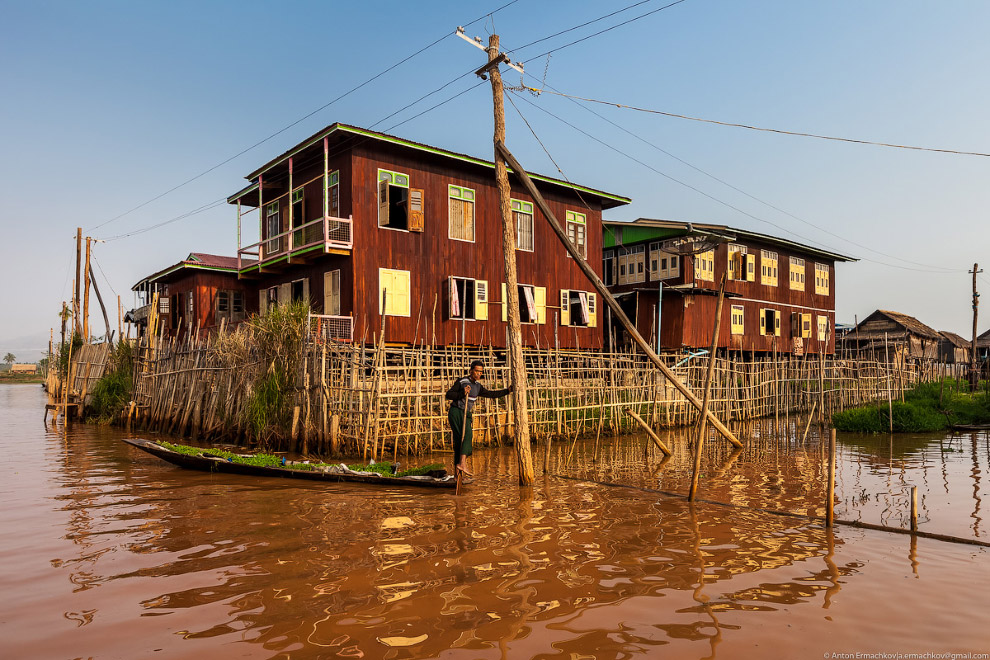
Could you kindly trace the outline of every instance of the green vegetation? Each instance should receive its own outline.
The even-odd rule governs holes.
[[[306,326],[309,308],[305,302],[294,302],[289,304],[271,305],[264,315],[256,316],[249,322],[261,364],[267,366],[252,387],[247,404],[247,423],[263,448],[271,448],[278,440],[289,436],[292,416],[292,393],[296,385],[295,380],[307,330]]]
[[[159,445],[177,453],[192,456],[215,456],[239,464],[263,467],[281,467],[288,469],[308,471],[324,468],[336,467],[340,464],[288,462],[283,466],[283,457],[271,454],[240,455],[226,450],[214,448],[200,448],[175,444],[164,441],[155,441]],[[445,469],[439,464],[432,464],[394,473],[394,465],[390,463],[373,463],[369,465],[356,464],[347,466],[350,470],[362,472],[372,472],[382,476],[399,477],[424,475],[433,471]]]
[[[955,424],[990,424],[990,395],[983,386],[975,393],[960,391],[959,383],[953,379],[947,379],[943,382],[924,383],[905,393],[904,401],[894,401],[892,405],[894,432],[932,432],[944,430]],[[890,427],[890,416],[886,402],[878,402],[872,405],[849,409],[833,415],[833,424],[837,430],[860,432],[888,432]]]
[[[131,345],[123,340],[118,343],[109,356],[107,368],[104,376],[93,386],[91,403],[87,409],[87,419],[96,421],[101,424],[109,424],[120,414],[131,399],[133,384],[132,376],[133,370],[133,358]]]
[[[58,364],[59,374],[67,374],[70,346],[74,356],[84,343],[81,335],[74,332],[68,342],[62,342],[59,347]]]

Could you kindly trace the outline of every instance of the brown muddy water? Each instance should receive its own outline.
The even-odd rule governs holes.
[[[830,533],[818,521],[777,516],[747,506],[820,516],[824,510],[825,453],[815,435],[804,445],[757,427],[744,430],[746,448],[735,454],[713,441],[704,457],[701,498],[742,506],[731,508],[664,495],[655,490],[685,492],[691,475],[684,435],[668,434],[676,455],[664,463],[652,451],[644,460],[641,436],[604,440],[596,463],[593,440],[552,450],[551,475],[523,492],[515,484],[512,449],[482,450],[473,459],[479,478],[462,494],[322,484],[183,471],[124,444],[120,430],[77,425],[64,434],[42,426],[44,398],[38,385],[0,386],[3,470],[0,500],[0,658],[827,658],[859,653],[989,656],[990,560],[987,548],[842,526]],[[990,441],[986,435],[869,437],[839,435],[836,516],[899,527],[908,526],[909,487],[919,486],[922,530],[988,541],[983,505]]]

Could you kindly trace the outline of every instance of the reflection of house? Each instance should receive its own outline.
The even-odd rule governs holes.
[[[644,337],[661,350],[708,347],[711,342],[718,286],[724,272],[727,276],[718,348],[761,352],[802,353],[834,353],[835,263],[854,259],[779,238],[725,226],[641,219],[631,223],[605,222],[604,258],[604,280]],[[613,327],[619,345],[623,343],[621,327]]]
[[[249,222],[259,229],[258,241],[238,243],[238,274],[257,291],[255,302],[263,312],[271,303],[298,300],[309,302],[320,328],[335,339],[370,340],[384,328],[385,341],[398,343],[431,342],[505,345],[506,329],[502,230],[492,162],[355,127],[335,123],[249,174],[250,184],[227,200],[237,205],[239,238]],[[521,186],[514,180],[511,206],[517,234],[517,264],[524,343],[600,348],[599,300]],[[595,269],[601,267],[601,210],[629,203],[626,198],[547,177],[532,176],[554,212]]]
[[[914,363],[937,360],[939,356],[939,344],[944,339],[941,334],[913,317],[901,313],[885,310],[876,310],[857,325],[856,329],[845,336],[845,345],[852,350],[856,350],[863,356],[887,356],[887,361]]]
[[[146,327],[149,309],[154,293],[158,294],[160,320],[167,336],[175,336],[191,328],[207,330],[219,326],[224,319],[228,324],[235,324],[245,319],[248,313],[257,310],[257,299],[249,285],[237,278],[237,258],[200,253],[190,253],[186,259],[144,278],[132,287],[144,306],[129,313],[129,320]]]
[[[939,343],[939,361],[946,364],[968,364],[970,360],[971,342],[967,341],[957,334],[946,331],[941,331],[942,339]]]

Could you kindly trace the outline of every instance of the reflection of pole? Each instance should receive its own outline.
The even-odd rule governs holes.
[[[834,501],[835,479],[835,459],[836,431],[833,427],[830,432],[829,441],[828,484],[827,491],[826,514],[826,526],[830,528],[834,526]]]
[[[693,501],[697,490],[700,467],[700,462],[704,439],[707,434],[707,424],[708,410],[716,351],[718,342],[726,279],[726,275],[723,273],[719,289],[715,312],[715,319],[707,369],[702,403],[696,441],[691,483],[688,496],[689,501]]]

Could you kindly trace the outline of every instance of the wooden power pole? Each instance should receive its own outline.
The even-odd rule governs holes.
[[[90,334],[89,331],[89,307],[90,285],[91,279],[90,275],[91,271],[90,261],[91,251],[91,237],[86,236],[85,263],[85,268],[82,275],[85,280],[84,286],[83,315],[82,321],[83,327],[83,335],[84,343],[88,343]]]
[[[506,57],[499,53],[499,36],[495,33],[489,37],[488,54],[488,64],[479,71],[479,75],[488,74],[492,85],[494,109],[494,137],[496,176],[503,233],[503,249],[505,265],[507,318],[509,325],[508,350],[509,354],[510,380],[513,386],[514,432],[514,444],[518,465],[520,486],[532,486],[535,480],[529,426],[527,400],[527,381],[522,346],[522,338],[516,260],[516,234],[510,206],[510,186],[505,160],[499,154],[498,145],[504,144],[506,134],[503,89],[499,65]]]
[[[75,270],[73,303],[72,308],[74,321],[73,325],[75,334],[81,334],[82,328],[80,317],[80,292],[81,262],[82,228],[77,228],[76,245],[76,266]]]
[[[978,313],[979,295],[977,291],[977,275],[983,271],[978,268],[978,263],[974,263],[973,269],[971,272],[973,276],[972,285],[972,302],[973,316],[971,350],[969,377],[971,391],[976,391],[979,384],[979,374],[977,356]]]

